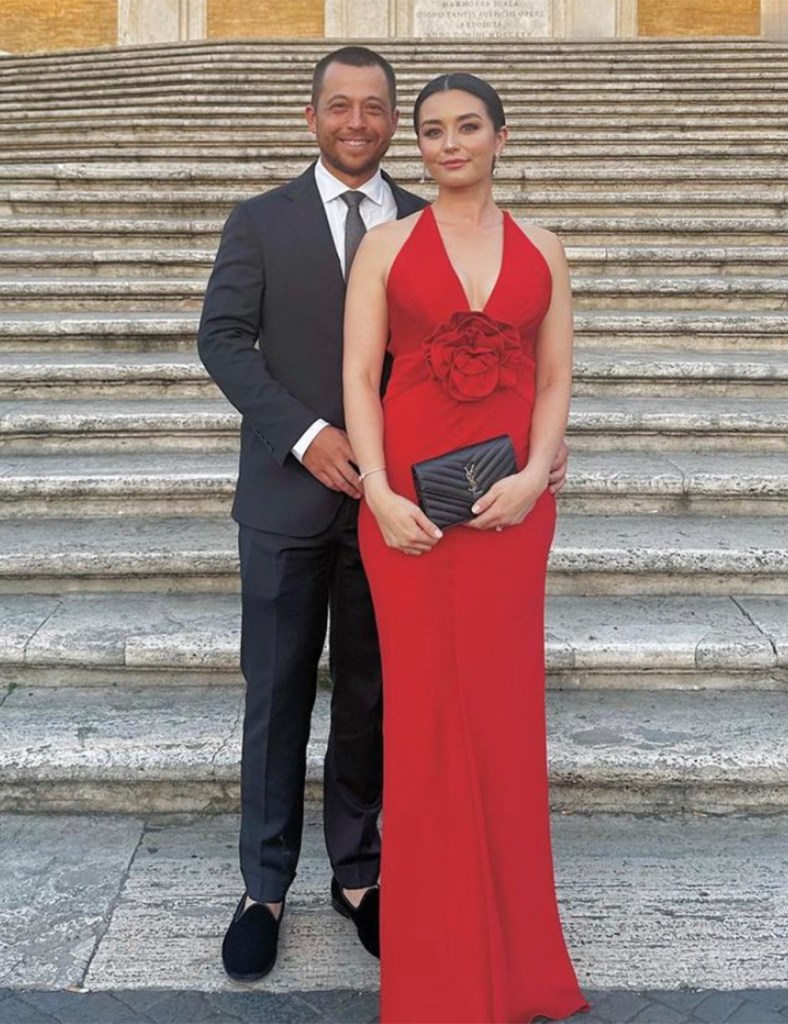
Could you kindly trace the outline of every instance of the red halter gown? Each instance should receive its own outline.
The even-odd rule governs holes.
[[[555,499],[546,491],[522,524],[500,532],[451,527],[431,552],[415,558],[386,547],[370,509],[362,505],[359,529],[364,564],[371,583],[381,643],[384,681],[384,795],[381,888],[381,1019],[384,1024],[529,1022],[539,1015],[560,1019],[587,1007],[566,949],[555,898],[549,825],[545,730],[543,617],[546,565],[555,523]],[[551,302],[551,274],[545,259],[509,215],[505,215],[501,272],[482,312],[474,313],[445,249],[432,209],[427,207],[394,261],[388,282],[392,374],[384,402],[384,447],[392,489],[415,500],[411,471],[412,462],[507,432],[513,439],[520,469],[526,462],[534,392],[534,347],[536,332]]]

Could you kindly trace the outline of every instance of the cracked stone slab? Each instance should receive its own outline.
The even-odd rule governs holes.
[[[148,575],[157,571],[199,577],[237,572],[237,527],[227,518],[145,518],[124,517],[91,519],[9,520],[0,523],[0,576],[34,577],[44,573],[59,576],[105,575],[110,577]]]
[[[24,663],[29,644],[41,627],[58,607],[59,598],[55,596],[20,594],[14,595],[0,595],[0,665],[20,665]]]
[[[66,593],[56,597],[29,595],[0,595],[0,622],[7,631],[7,648],[0,647],[0,663],[44,672],[44,683],[87,685],[92,681],[102,686],[116,669],[120,680],[140,682],[133,670],[148,674],[148,681],[166,684],[239,681],[240,599],[237,594],[126,593],[115,591],[100,593]],[[566,595],[548,597],[546,613],[546,654],[548,671],[559,674],[553,685],[566,685],[568,671],[590,672],[587,683],[639,688],[649,685],[720,685],[728,675],[737,685],[777,685],[768,671],[778,665],[771,628],[763,629],[731,597],[667,596],[586,597]],[[21,614],[25,628],[18,635],[17,622]],[[325,669],[328,647],[326,640],[322,662]],[[30,681],[40,678],[34,671],[26,676]]]
[[[154,650],[169,644],[175,651],[188,650],[187,663],[215,666],[218,658],[226,659],[230,642],[234,644],[236,662],[238,654],[240,603],[237,595],[145,594],[94,594],[65,594],[56,611],[27,646],[25,661],[31,665],[71,665],[114,666],[156,664]],[[0,597],[0,610],[9,599]],[[190,637],[187,644],[181,639],[184,635]]]
[[[777,452],[768,455],[755,452],[740,453],[712,452],[702,454],[689,451],[678,451],[665,454],[672,464],[684,475],[686,493],[721,494],[730,493],[760,497],[772,497],[785,494],[788,489],[788,461]]]
[[[759,597],[755,595],[736,596],[737,602],[756,625],[762,631],[771,639],[776,653],[777,663],[782,666],[788,666],[788,596],[776,595],[769,597]]]
[[[18,988],[38,987],[58,989],[81,983],[125,881],[125,874],[142,833],[143,820],[130,816],[76,818],[69,815],[3,815],[0,827],[0,859],[3,865],[0,881],[0,985]]]
[[[727,597],[665,596],[633,596],[623,597],[598,596],[590,600],[567,595],[548,597],[546,617],[548,635],[564,643],[574,652],[574,668],[617,668],[621,670],[655,672],[660,669],[771,668],[777,661],[769,637],[745,615],[734,601]]]

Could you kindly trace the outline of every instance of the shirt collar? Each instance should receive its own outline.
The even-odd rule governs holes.
[[[324,204],[336,199],[343,193],[351,190],[348,185],[337,178],[326,168],[320,158],[315,165],[315,178],[319,193]],[[377,205],[382,206],[385,200],[385,183],[379,167],[375,174],[367,181],[357,189]]]

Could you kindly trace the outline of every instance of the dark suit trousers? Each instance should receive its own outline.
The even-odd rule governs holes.
[[[325,764],[324,817],[326,843],[331,863],[340,884],[347,888],[372,885],[378,878],[380,855],[378,821],[382,792],[382,700],[380,659],[371,597],[361,562],[356,534],[358,503],[346,497],[331,527],[314,537],[291,538],[240,526],[239,541],[242,588],[242,668],[247,683],[242,762],[241,868],[249,896],[259,901],[281,901],[296,872],[302,837],[306,754],[319,665],[330,607],[330,670],[333,682],[330,734]]]

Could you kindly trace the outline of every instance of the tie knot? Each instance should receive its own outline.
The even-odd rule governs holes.
[[[340,197],[346,204],[350,208],[358,208],[365,197],[364,192],[354,190],[352,191],[347,191],[341,194]]]

